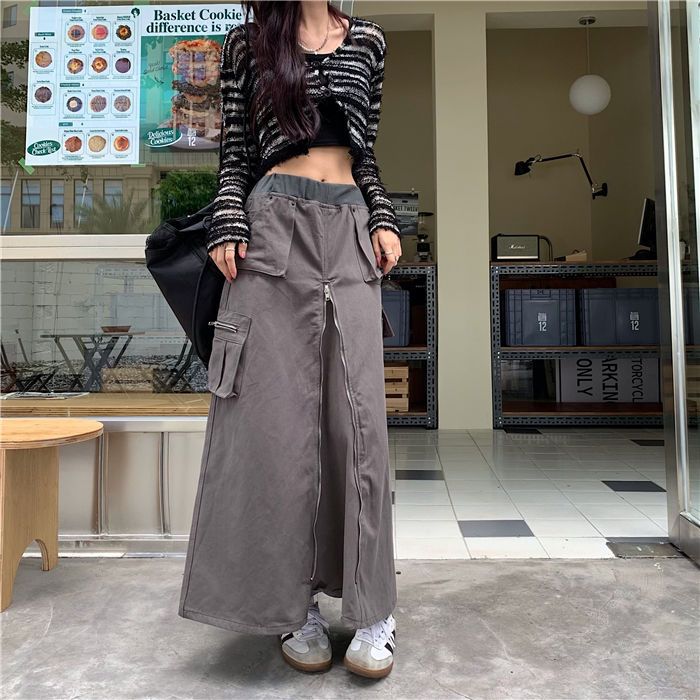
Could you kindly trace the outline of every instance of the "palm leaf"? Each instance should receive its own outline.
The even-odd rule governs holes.
[[[134,202],[134,193],[132,189],[117,202],[100,197],[94,197],[92,206],[76,205],[76,218],[80,217],[78,231],[82,233],[107,234],[142,233],[150,233],[159,221],[150,210],[150,199],[142,199]]]

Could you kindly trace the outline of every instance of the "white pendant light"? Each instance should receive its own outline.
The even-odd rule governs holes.
[[[586,26],[586,42],[587,74],[580,77],[574,81],[569,90],[569,100],[573,108],[578,112],[588,116],[600,113],[608,106],[611,98],[611,89],[608,83],[602,76],[590,73],[590,59],[588,27],[596,21],[595,17],[587,16],[579,18],[579,24]]]

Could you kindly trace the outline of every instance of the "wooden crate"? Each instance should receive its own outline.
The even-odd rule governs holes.
[[[128,367],[102,368],[101,373],[102,392],[117,392],[121,393],[130,392],[153,392],[153,367]]]
[[[408,412],[409,408],[409,365],[396,362],[386,362],[384,366],[385,384],[386,406],[388,413],[397,413]]]

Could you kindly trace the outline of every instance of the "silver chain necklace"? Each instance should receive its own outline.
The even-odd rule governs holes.
[[[316,49],[311,49],[307,47],[300,41],[298,41],[299,46],[305,51],[310,52],[316,54],[326,45],[328,39],[330,27],[330,16],[329,16],[327,28],[325,37],[323,43]]]

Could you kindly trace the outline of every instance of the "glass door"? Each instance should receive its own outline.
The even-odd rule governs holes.
[[[700,290],[698,284],[699,242],[696,195],[700,172],[700,1],[676,2],[660,0],[648,3],[653,91],[656,96],[654,114],[660,319],[662,331],[661,358],[669,528],[670,541],[694,559],[700,562],[700,438],[698,417],[700,413]]]

